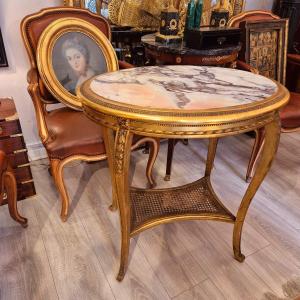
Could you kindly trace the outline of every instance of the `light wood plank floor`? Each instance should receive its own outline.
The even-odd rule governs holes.
[[[111,194],[109,173],[106,162],[93,164],[75,163],[65,169],[66,182],[72,200],[71,215],[67,223],[61,223],[59,216],[60,202],[52,180],[47,171],[48,161],[44,160],[34,162],[32,168],[38,195],[19,203],[20,212],[29,219],[29,227],[24,229],[10,219],[6,206],[0,207],[0,299],[6,300],[59,299],[164,299],[184,300],[189,299],[293,299],[300,294],[300,134],[283,134],[278,154],[272,169],[251,205],[245,224],[242,247],[247,260],[241,264],[233,259],[231,246],[232,224],[201,221],[186,222],[164,225],[147,231],[132,240],[129,269],[122,284],[115,280],[118,264],[120,238],[118,214],[108,211]],[[245,135],[220,140],[213,176],[214,187],[229,208],[235,213],[247,185],[244,178],[253,140]],[[178,143],[175,152],[172,182],[163,182],[166,157],[166,143],[162,144],[155,170],[158,187],[176,186],[195,180],[203,175],[207,144],[207,140],[190,141],[189,147]],[[140,151],[132,154],[132,185],[143,187],[146,183],[144,173],[147,156]]]

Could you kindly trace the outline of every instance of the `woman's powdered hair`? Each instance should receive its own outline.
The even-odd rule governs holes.
[[[66,51],[71,48],[73,48],[77,50],[85,57],[87,65],[88,63],[89,65],[89,52],[85,44],[80,41],[77,37],[75,37],[73,38],[68,39],[63,43],[62,48],[62,52],[64,57],[66,57]]]

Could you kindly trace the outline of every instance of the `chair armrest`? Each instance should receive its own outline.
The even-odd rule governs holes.
[[[289,54],[287,55],[288,63],[294,63],[299,64],[300,67],[300,54]]]
[[[255,74],[259,74],[259,71],[255,68],[244,62],[239,60],[237,60],[237,69],[247,71]]]
[[[37,69],[33,68],[31,68],[27,73],[27,80],[28,84],[38,84],[38,73]]]
[[[124,69],[128,69],[133,68],[135,67],[131,64],[124,61],[118,61],[119,65],[119,69],[121,70]]]

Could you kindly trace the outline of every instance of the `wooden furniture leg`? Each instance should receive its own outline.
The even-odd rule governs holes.
[[[10,215],[16,222],[20,223],[23,227],[27,227],[27,219],[23,217],[18,213],[17,206],[17,184],[15,176],[12,169],[9,164],[6,154],[0,150],[0,206],[4,199],[6,194],[9,211]]]
[[[250,159],[248,166],[246,177],[246,182],[250,182],[253,176],[254,170],[263,147],[264,143],[265,130],[264,128],[260,128],[256,130],[255,131],[255,142],[252,151]]]
[[[121,257],[119,271],[117,276],[117,280],[120,281],[123,279],[127,269],[129,252],[130,238],[130,229],[131,211],[128,176],[129,172],[130,159],[132,140],[133,136],[131,132],[126,128],[126,124],[121,123],[116,135],[116,139],[114,151],[114,167],[113,169],[116,187],[116,191],[119,210],[120,217],[121,233]]]
[[[15,221],[19,223],[25,228],[29,225],[26,218],[22,217],[19,213],[17,209],[17,186],[16,179],[12,170],[8,166],[8,170],[4,173],[4,185],[7,195],[8,206],[10,215]]]
[[[248,209],[255,194],[263,181],[269,170],[272,164],[274,158],[277,151],[280,137],[280,126],[279,117],[273,121],[265,126],[265,141],[264,146],[262,152],[260,161],[253,177],[244,196],[239,208],[234,225],[233,238],[233,248],[235,259],[240,262],[244,261],[245,257],[241,252],[241,240],[242,230],[244,222]]]
[[[218,138],[213,138],[209,140],[208,152],[207,157],[206,168],[205,172],[205,176],[207,177],[211,175],[211,171],[212,171],[216,154],[218,141]]]
[[[177,142],[177,140],[173,139],[169,139],[168,142],[167,163],[166,168],[166,172],[164,180],[166,181],[170,181],[171,175],[172,164],[174,151],[174,148]]]

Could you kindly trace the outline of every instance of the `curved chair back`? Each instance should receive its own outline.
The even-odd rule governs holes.
[[[110,41],[111,37],[111,32],[110,27],[106,19],[102,17],[92,13],[85,9],[74,8],[68,7],[58,7],[54,8],[50,8],[44,9],[37,13],[32,14],[27,16],[22,20],[21,27],[21,31],[23,39],[30,61],[31,69],[37,70],[36,51],[40,36],[50,23],[60,18],[65,17],[75,17],[80,18],[91,23],[101,30]],[[46,104],[58,102],[47,89],[37,72],[40,92],[41,96],[41,101]]]
[[[276,15],[269,11],[257,10],[251,10],[249,11],[243,12],[234,16],[229,20],[228,25],[230,27],[238,28],[242,22],[249,21],[256,21],[269,20],[273,20],[280,19],[280,17]]]

